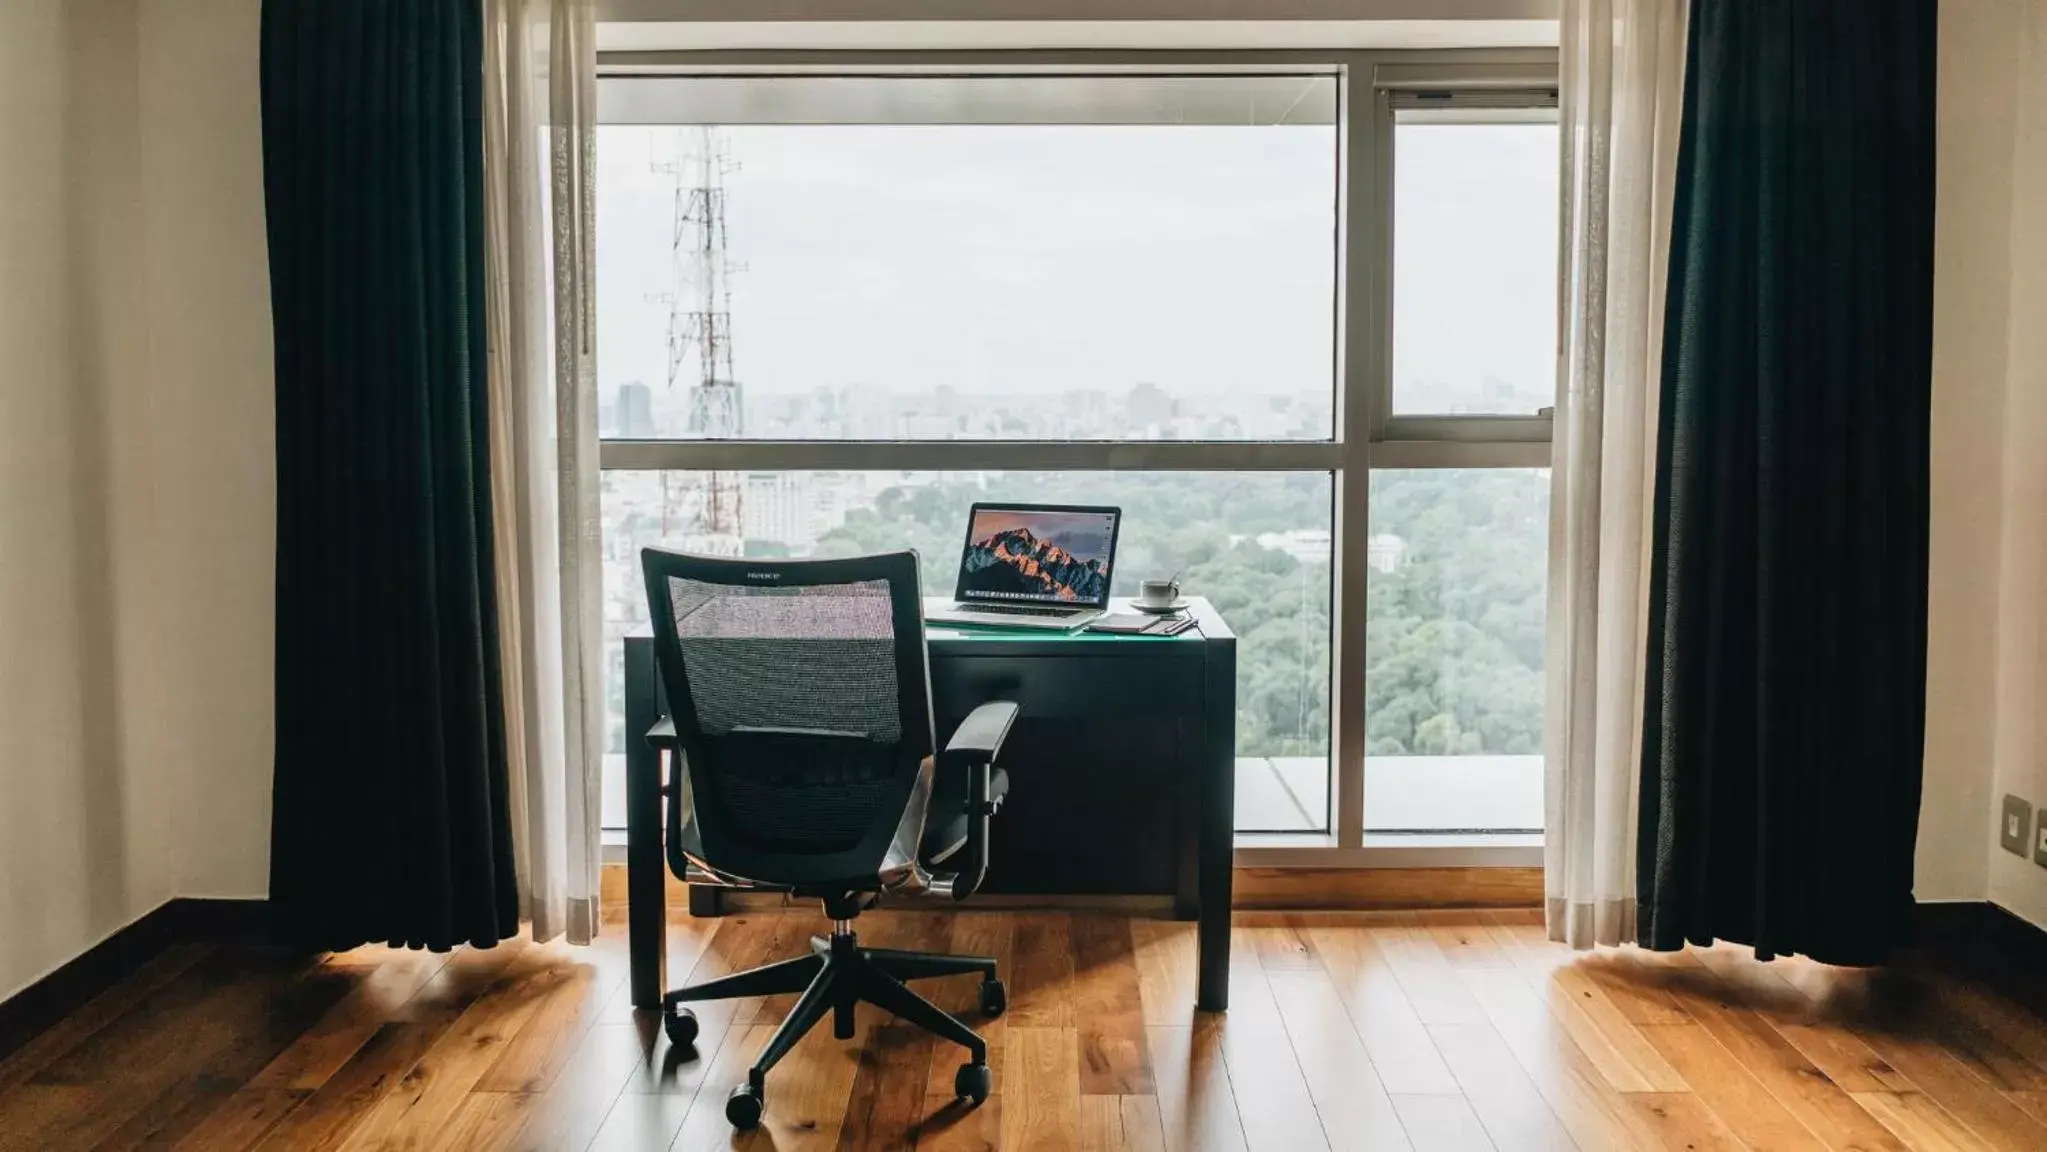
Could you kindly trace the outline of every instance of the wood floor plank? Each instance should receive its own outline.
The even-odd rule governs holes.
[[[1426,931],[1416,927],[1389,926],[1366,931],[1378,943],[1385,960],[1424,1025],[1479,1024],[1485,1021],[1485,1014],[1458,978],[1456,971]]]
[[[1014,916],[998,912],[968,911],[951,915],[949,953],[993,957],[1006,983],[1013,973]],[[990,1066],[996,1093],[1000,1095],[1004,1081],[1005,1039],[1010,1012],[990,1020],[979,1017],[977,981],[970,979],[940,981],[922,991],[937,1006],[971,1022],[988,1046]],[[943,1100],[951,1100],[958,1059],[940,1057],[940,1045],[932,1045],[925,1094]],[[954,1141],[967,1139],[980,1125],[968,1123]],[[923,1114],[928,1118],[933,1114],[927,1106]]]
[[[1493,1152],[1495,1147],[1479,1118],[1463,1095],[1396,1095],[1391,1097],[1408,1139],[1416,1152]]]
[[[2010,999],[1969,981],[1942,974],[1935,974],[1930,981],[1933,993],[1940,1005],[1956,1017],[1967,1020],[1987,1030],[2006,1046],[2026,1058],[2036,1069],[2047,1070],[2047,1021]]]
[[[1666,989],[1679,999],[1688,1013],[1761,1083],[1794,1116],[1828,1148],[1864,1152],[1896,1152],[1904,1146],[1803,1055],[1760,1014],[1730,997],[1717,977],[1702,968],[1674,965],[1657,969]]]
[[[1413,914],[1417,927],[1432,939],[1447,961],[1455,967],[1475,967],[1504,968],[1512,966],[1513,961],[1492,932],[1490,917],[1484,911],[1447,909],[1418,911]]]
[[[1146,1026],[1189,1026],[1195,1014],[1197,952],[1195,924],[1135,917],[1130,928]]]
[[[1577,1145],[1589,1149],[1653,1145],[1657,1139],[1582,1046],[1578,1036],[1529,985],[1524,974],[1512,970],[1466,969],[1461,975],[1517,1063]]]
[[[74,1012],[0,1059],[0,1096],[10,1088],[24,1082],[100,1030],[146,1002],[161,987],[185,973],[213,950],[208,944],[182,943],[173,945],[148,960],[122,981],[104,990]]]
[[[27,1145],[45,1147],[131,1146],[162,1133],[167,1144],[221,1103],[220,1091],[232,1089],[227,1082],[212,1083],[207,1098],[187,1100],[181,1085],[194,1084],[217,1053],[240,1051],[259,1032],[267,1009],[313,966],[310,961],[271,949],[245,954],[212,953],[164,985],[147,1002],[96,1031],[38,1072],[28,1083],[91,1085],[94,1090],[77,1110],[68,1114],[46,1111],[37,1118],[38,1128],[10,1119],[10,1126]],[[13,1112],[6,1096],[0,1096],[0,1114]]]
[[[1536,986],[1568,1032],[1617,1091],[1670,1093],[1688,1091],[1688,1085],[1639,1032],[1638,1027],[1609,996],[1605,988],[1576,964],[1557,967],[1546,980]]]
[[[1402,1150],[1410,1146],[1400,1119],[1372,1061],[1327,973],[1319,968],[1313,971],[1288,971],[1268,974],[1281,1016],[1330,1148],[1342,1150]]]
[[[1214,1016],[1201,1016],[1189,1027],[1148,1027],[1147,1038],[1159,1091],[1158,1101],[1167,1148],[1172,1152],[1239,1152],[1246,1148],[1245,1135],[1223,1056],[1222,1021]]]
[[[450,1011],[435,1019],[389,1023],[380,1027],[338,1070],[296,1107],[286,1112],[256,1146],[264,1152],[291,1152],[336,1149],[384,1096],[393,1090],[452,1024],[458,1013]]]
[[[589,1145],[593,1149],[622,1152],[665,1152],[674,1141],[694,1100],[694,1096],[681,1094],[622,1092],[616,1099]]]
[[[216,1149],[242,1149],[256,1146],[274,1128],[313,1094],[307,1090],[248,1086],[229,1095],[217,1108],[189,1130],[171,1147],[192,1152],[205,1152]]]
[[[454,1152],[493,1152],[506,1147],[521,1128],[534,1104],[536,1094],[527,1092],[504,1092],[479,1090],[468,1093],[444,1126],[422,1145]]]
[[[493,984],[465,1009],[453,1025],[374,1108],[341,1146],[352,1151],[418,1146],[445,1126],[473,1088],[535,1012],[545,995],[568,978],[548,962],[552,954],[534,947],[515,956]]]
[[[174,1075],[154,1101],[100,1143],[111,1152],[128,1147],[174,1147],[196,1131],[204,1142],[205,1132],[225,1124],[230,1131],[243,1132],[250,1113],[282,1118],[285,1100],[235,1100],[257,1073],[349,992],[358,978],[344,972],[314,966],[310,971],[299,967],[265,997],[245,1004],[241,1015],[224,1007],[187,1038],[191,1047],[203,1056]]]
[[[966,1055],[960,1047],[939,1040],[910,1023],[862,1006],[859,1011],[875,1017],[857,1056],[858,1065],[842,1126],[840,1145],[841,1150],[896,1149],[910,1147],[922,1122],[933,1062],[943,1064],[949,1075]],[[947,951],[951,919],[939,913],[909,912],[892,915],[877,934],[862,933],[862,944],[918,951]],[[956,977],[916,983],[916,990],[928,998],[953,985],[976,988],[977,979]],[[821,1027],[813,1036],[830,1037],[829,1029]],[[978,1016],[970,1013],[965,1018],[979,1026]]]
[[[258,1074],[254,1086],[316,1091],[380,1028],[398,1017],[408,1003],[448,964],[452,953],[435,953],[378,947],[330,958],[328,966],[340,970],[361,972],[361,980],[354,990]]]
[[[553,943],[550,961],[566,978],[546,993],[527,1022],[476,1084],[475,1091],[531,1095],[546,1092],[609,1000],[628,977],[623,955],[603,948],[576,948]]]
[[[977,1107],[958,1099],[949,1091],[927,1096],[915,1146],[918,1152],[991,1152],[1002,1147],[1004,1102],[999,1093]]]
[[[1245,934],[1262,967],[1268,971],[1283,969],[1306,969],[1319,967],[1320,963],[1307,940],[1294,925],[1283,922],[1244,929]]]
[[[1632,1094],[1626,1100],[1660,1143],[1652,1146],[1672,1152],[1740,1152],[1745,1146],[1699,1098],[1688,1092],[1653,1092]]]
[[[1875,1092],[1854,1094],[1855,1101],[1915,1152],[1987,1152],[1990,1146],[1979,1139],[1945,1109],[1918,1092],[1901,1093]]]
[[[1777,1100],[1738,1058],[1688,1015],[1684,1023],[1640,1025],[1646,1038],[1684,1078],[1694,1094],[1747,1146],[1762,1152],[1823,1148],[1824,1144]]]
[[[851,1041],[836,1041],[828,1031],[797,1044],[767,1077],[766,1108],[759,1128],[737,1135],[726,1120],[724,1110],[729,1089],[746,1081],[747,1071],[776,1030],[773,1024],[733,1024],[672,1145],[679,1152],[705,1152],[732,1147],[787,1150],[837,1148],[869,1021]]]
[[[1075,915],[1070,922],[1074,961],[1071,1002],[1075,1024],[1081,1094],[1091,1096],[1153,1096],[1156,1090],[1146,1040],[1141,988],[1127,919],[1121,916]]]
[[[1148,1096],[1084,1095],[1080,1097],[1079,1118],[1080,1122],[1079,1149],[1083,1152],[1164,1152],[1165,1144],[1156,1098]]]
[[[1636,1025],[1672,1025],[1690,1023],[1691,1019],[1678,1002],[1661,989],[1634,978],[1635,967],[1620,961],[1610,954],[1593,953],[1576,960],[1576,967],[1602,990],[1625,1019]]]
[[[1011,1028],[1038,1028],[1071,1029],[1074,1025],[1071,997],[1074,969],[1074,957],[1070,915],[1063,912],[1032,912],[1018,915],[1014,922],[1010,974],[1007,979],[1009,1000],[1007,1019]]]
[[[1012,1025],[1005,1038],[1006,1060],[1003,1088],[1002,1145],[1006,1149],[1066,1152],[1080,1143],[1078,1046],[1071,1028],[1022,1027]]]
[[[2032,1117],[1993,1085],[1976,1075],[1962,1061],[1930,1040],[1875,1031],[1856,1030],[1880,1056],[1933,1101],[1943,1107],[1992,1148],[2008,1151],[2047,1149],[2047,1126]]]
[[[1489,1024],[1431,1025],[1429,1032],[1475,1112],[1496,1146],[1516,1152],[1578,1148],[1576,1144],[1504,1042]]]
[[[1350,928],[1313,928],[1307,932],[1389,1094],[1410,1095],[1457,1094],[1459,1087],[1376,943],[1366,934]]]

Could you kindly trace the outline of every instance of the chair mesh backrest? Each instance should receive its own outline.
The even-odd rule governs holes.
[[[887,580],[792,586],[733,585],[667,577],[691,715],[674,717],[680,728],[695,729],[689,768],[693,781],[714,773],[711,789],[697,788],[698,803],[711,799],[728,835],[767,852],[835,853],[853,848],[892,805],[899,817],[906,743],[891,590]]]

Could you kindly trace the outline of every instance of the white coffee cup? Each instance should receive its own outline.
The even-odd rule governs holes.
[[[1139,595],[1135,598],[1135,603],[1149,607],[1166,607],[1176,603],[1180,596],[1180,587],[1176,580],[1171,579],[1141,580]]]

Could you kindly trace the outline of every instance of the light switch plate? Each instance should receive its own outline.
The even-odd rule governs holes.
[[[2035,834],[2035,846],[2033,856],[2034,863],[2047,869],[2047,809],[2042,809],[2038,815],[2038,821]]]
[[[2015,795],[2006,795],[2003,801],[2000,825],[2000,843],[2004,849],[2023,858],[2028,855],[2028,832],[2032,829],[2034,812],[2029,802]]]

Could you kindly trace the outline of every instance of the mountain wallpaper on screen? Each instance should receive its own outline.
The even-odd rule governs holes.
[[[998,593],[1022,593],[1037,596],[1050,596],[1062,600],[1087,602],[1099,599],[1105,591],[1106,572],[1100,559],[1083,560],[1058,544],[1037,537],[1028,528],[1014,527],[973,542],[966,551],[963,582],[967,591]]]

